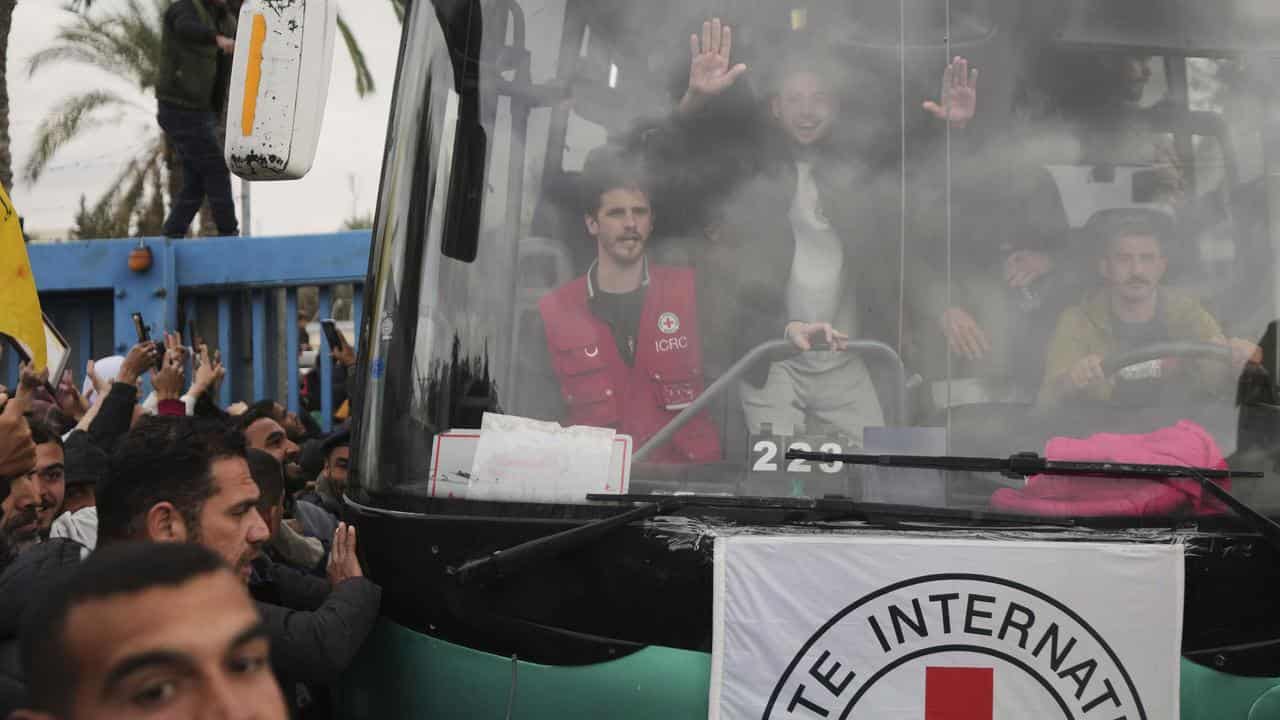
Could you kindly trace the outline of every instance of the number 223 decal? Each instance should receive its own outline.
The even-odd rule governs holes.
[[[752,447],[753,460],[752,472],[779,472],[779,466],[777,460],[781,459],[780,446],[777,439],[758,439]],[[833,474],[841,472],[845,464],[839,461],[830,463],[812,463],[802,460],[792,460],[787,463],[786,471],[796,473],[810,473],[815,465],[822,473]],[[818,452],[839,454],[845,452],[839,443],[826,442],[819,445]],[[787,450],[794,449],[808,452],[813,450],[812,444],[804,441],[793,441],[787,445]]]

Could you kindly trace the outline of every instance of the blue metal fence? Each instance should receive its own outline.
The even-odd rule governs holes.
[[[281,397],[295,413],[301,409],[299,389],[299,339],[296,323],[299,287],[319,287],[318,318],[331,317],[335,286],[354,285],[351,319],[359,329],[361,291],[368,263],[369,232],[361,231],[332,234],[276,237],[230,237],[171,240],[161,238],[109,240],[27,246],[44,309],[73,347],[71,366],[79,382],[88,359],[124,353],[137,341],[131,315],[141,313],[157,338],[163,330],[183,330],[194,325],[207,344],[220,350],[229,375],[221,390],[220,402]],[[326,430],[333,412],[332,369],[327,341],[321,332],[316,362],[320,372],[320,415]],[[132,272],[128,266],[129,253],[141,243],[152,251],[153,264],[146,272]],[[11,383],[16,373],[11,352],[6,354],[3,378]]]

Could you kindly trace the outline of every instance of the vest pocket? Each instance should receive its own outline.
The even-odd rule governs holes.
[[[618,396],[620,389],[616,388],[598,346],[574,347],[557,351],[557,363],[561,376],[561,395],[569,410],[568,419],[571,423],[598,426],[616,426],[620,419]]]
[[[678,412],[692,403],[704,390],[704,382],[701,370],[697,368],[677,367],[655,370],[650,373],[655,400],[659,407],[669,411]]]

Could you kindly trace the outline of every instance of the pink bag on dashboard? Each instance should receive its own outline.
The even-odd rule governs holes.
[[[1215,498],[1203,496],[1198,480],[1186,478],[1163,480],[1061,476],[1043,474],[1030,477],[1022,489],[1003,488],[996,491],[989,502],[993,509],[1032,515],[1094,517],[1103,516],[1158,516],[1190,511],[1194,514],[1218,514],[1226,509]],[[1101,433],[1085,438],[1055,437],[1046,444],[1045,457],[1050,460],[1112,462],[1192,466],[1204,468],[1227,469],[1226,461],[1212,436],[1196,423],[1184,419],[1175,425],[1144,434],[1132,435]],[[1229,480],[1215,481],[1229,490]]]

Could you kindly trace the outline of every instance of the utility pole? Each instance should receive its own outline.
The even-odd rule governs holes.
[[[251,182],[242,178],[240,179],[241,191],[241,214],[240,235],[245,236],[252,235],[251,194]]]

